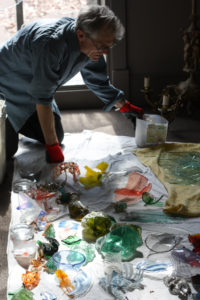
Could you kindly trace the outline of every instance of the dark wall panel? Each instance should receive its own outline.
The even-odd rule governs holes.
[[[183,46],[184,46],[182,37],[183,31],[189,26],[189,18],[191,14],[192,0],[127,0],[127,51],[128,65],[130,73],[130,93],[131,97],[136,104],[140,104],[144,102],[140,89],[143,88],[143,78],[145,75],[149,75],[151,79],[151,84],[156,96],[166,84],[174,84],[187,77],[187,74],[182,71],[183,65]],[[198,12],[199,10],[199,2],[198,4]]]

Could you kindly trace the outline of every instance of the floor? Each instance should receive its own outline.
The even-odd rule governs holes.
[[[134,128],[132,123],[124,117],[121,113],[117,112],[104,113],[99,110],[89,110],[87,111],[72,111],[62,112],[62,121],[65,132],[72,132],[70,133],[80,132],[83,130],[93,130],[115,135],[134,136]],[[7,170],[4,181],[0,186],[0,252],[0,300],[6,300],[7,271],[7,261],[6,252],[8,231],[10,219],[10,195],[13,170],[13,163],[12,161],[7,164]],[[200,120],[196,119],[179,117],[169,125],[168,132],[167,141],[200,143]]]

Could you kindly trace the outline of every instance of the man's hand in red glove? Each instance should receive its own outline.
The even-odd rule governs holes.
[[[46,158],[47,162],[53,163],[57,163],[62,162],[64,161],[64,157],[61,146],[60,147],[59,143],[57,143],[53,145],[47,145],[46,143],[45,147],[46,145]]]
[[[130,103],[129,101],[125,101],[127,102],[120,108],[120,112],[122,112],[127,118],[131,120],[134,126],[135,126],[136,118],[138,118],[142,119],[143,117],[143,109]]]

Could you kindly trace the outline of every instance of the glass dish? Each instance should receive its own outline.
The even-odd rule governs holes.
[[[57,267],[57,269],[62,269],[60,270],[66,271],[69,269],[74,269],[78,270],[85,262],[85,255],[77,251],[67,250],[62,250],[57,252],[52,256],[52,258]]]

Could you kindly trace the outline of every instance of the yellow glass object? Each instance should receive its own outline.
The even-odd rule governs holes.
[[[102,162],[98,164],[95,169],[101,170],[99,171],[95,171],[89,167],[85,165],[86,173],[85,177],[80,177],[79,179],[80,183],[81,183],[86,187],[84,188],[89,189],[93,187],[101,185],[102,177],[102,176],[105,172],[108,166],[109,165],[105,162]]]

